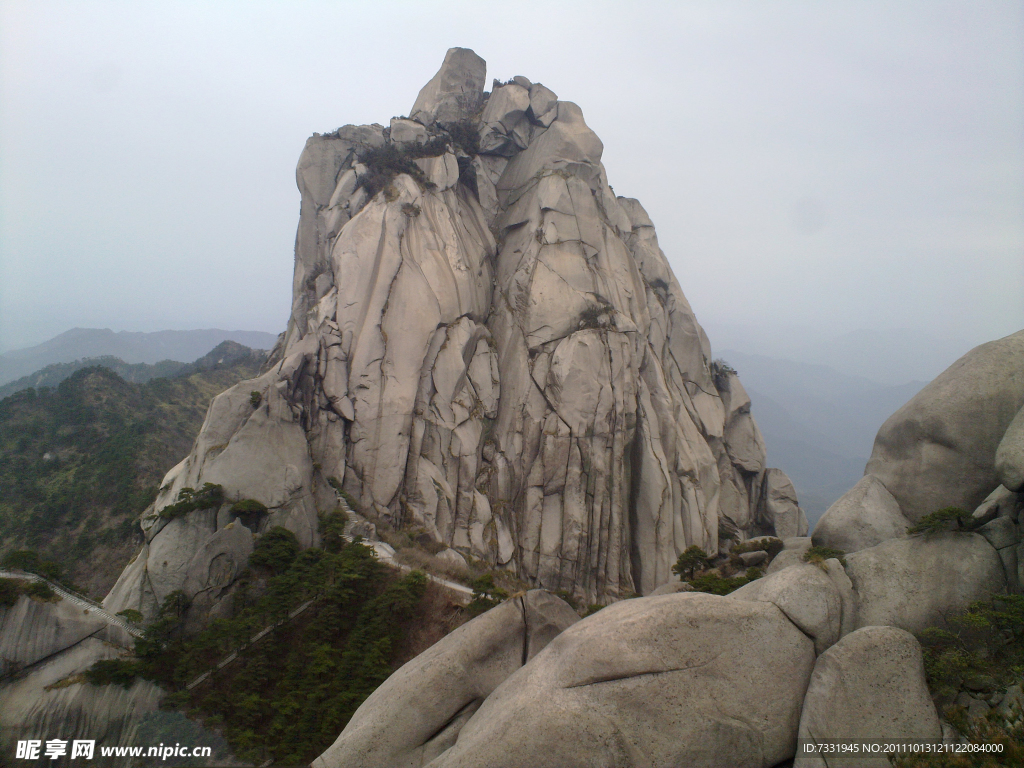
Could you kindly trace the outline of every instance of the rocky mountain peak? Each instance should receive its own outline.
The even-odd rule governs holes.
[[[191,454],[169,474],[145,524],[149,544],[108,599],[113,605],[151,611],[170,591],[201,583],[202,562],[231,516],[228,510],[167,520],[159,514],[184,489],[219,483],[229,499],[255,498],[270,510],[255,530],[283,524],[307,547],[318,540],[318,514],[337,505],[336,488],[343,488],[369,518],[416,530],[460,553],[511,571],[529,584],[570,591],[593,603],[651,591],[668,580],[679,553],[695,543],[711,554],[739,539],[762,534],[802,535],[807,525],[786,475],[766,467],[764,443],[735,370],[712,360],[711,348],[660,248],[652,221],[637,200],[614,196],[601,163],[603,144],[586,123],[581,108],[522,76],[484,91],[485,62],[469,49],[453,48],[418,97],[410,116],[382,125],[349,126],[308,139],[296,169],[302,202],[296,243],[292,317],[263,374],[217,397]]]
[[[468,118],[478,111],[483,101],[486,72],[486,62],[473,51],[465,48],[450,48],[447,53],[441,68],[433,78],[422,88],[410,113],[412,119],[427,125],[437,122],[452,122]]]

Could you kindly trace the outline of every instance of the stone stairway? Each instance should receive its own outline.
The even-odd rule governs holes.
[[[98,603],[80,594],[73,592],[58,584],[36,574],[17,570],[0,570],[0,578],[14,579],[24,581],[45,583],[61,598],[81,608],[85,611],[101,618],[109,624],[119,627],[133,637],[140,638],[145,634],[143,628],[131,622],[127,621],[124,617],[109,613]]]

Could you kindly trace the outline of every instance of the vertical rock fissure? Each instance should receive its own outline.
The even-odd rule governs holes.
[[[519,603],[523,618],[523,641],[521,657],[521,665],[525,666],[528,660],[529,654],[530,633],[528,608],[527,607],[525,594],[518,596]]]

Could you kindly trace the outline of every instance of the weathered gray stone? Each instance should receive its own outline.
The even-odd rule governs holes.
[[[938,509],[951,506],[972,510],[1002,481],[995,466],[997,448],[1024,402],[1024,330],[977,347],[954,363],[886,421],[878,433],[865,473],[875,475],[896,499],[904,515],[913,522]]]
[[[444,122],[454,122],[470,116],[478,109],[482,101],[486,77],[486,62],[471,50],[463,48],[450,48],[447,53],[441,68],[421,90],[410,113],[410,117],[423,123]]]
[[[290,320],[264,374],[217,397],[190,456],[167,475],[156,502],[143,518],[149,546],[111,592],[110,604],[151,614],[168,593],[183,586],[193,554],[225,523],[196,512],[171,524],[158,515],[183,488],[222,483],[229,498],[255,498],[270,509],[256,531],[283,524],[307,547],[318,542],[318,513],[337,504],[332,486],[340,484],[369,519],[421,528],[439,543],[499,567],[510,567],[532,585],[568,590],[590,604],[651,591],[671,579],[671,567],[690,544],[715,554],[721,524],[741,537],[804,532],[806,523],[786,475],[765,467],[764,444],[738,377],[711,375],[711,348],[662,252],[650,218],[636,200],[615,197],[600,161],[603,146],[576,106],[523,79],[497,89],[483,105],[484,63],[470,51],[453,48],[437,76],[421,92],[411,120],[394,119],[389,136],[393,143],[417,142],[461,116],[504,137],[510,157],[484,154],[456,159],[454,152],[417,160],[433,188],[401,173],[372,198],[360,183],[371,171],[358,157],[386,141],[382,126],[347,127],[307,142],[296,175],[302,196]],[[253,390],[262,394],[259,408],[249,402]]]
[[[1016,518],[1022,495],[1011,492],[1004,486],[1000,485],[993,491],[986,498],[972,513],[972,518],[975,524],[982,525],[998,517],[1009,517]]]
[[[764,471],[760,514],[770,528],[774,530],[777,537],[784,539],[807,535],[809,526],[805,514],[799,506],[796,492],[792,483],[781,469],[769,468]]]
[[[790,567],[746,584],[729,595],[735,599],[769,602],[777,606],[800,630],[813,639],[816,653],[820,654],[839,639],[843,616],[841,595],[826,571],[814,565],[802,564]]]
[[[920,647],[916,639],[906,631],[886,626],[869,626],[851,633],[818,657],[804,699],[798,736],[813,743],[840,739],[923,740],[940,741],[942,734],[938,716],[927,687]],[[793,768],[837,768],[841,766],[889,766],[887,756],[806,755],[798,753]]]
[[[230,585],[246,566],[253,549],[253,536],[249,529],[236,520],[217,532],[196,551],[188,565],[182,588],[186,595],[191,598],[204,591],[213,591],[218,593]]]
[[[1011,517],[998,517],[977,529],[977,533],[985,537],[992,546],[997,549],[1014,546],[1020,542],[1020,533],[1017,525]]]
[[[774,605],[694,593],[621,601],[574,625],[557,637],[541,654],[498,687],[466,724],[453,747],[430,763],[430,768],[477,768],[481,766],[536,768],[708,765],[768,768],[793,755],[800,707],[815,658],[811,642]]]
[[[95,740],[95,761],[100,764],[100,747],[134,744],[135,728],[144,716],[155,711],[164,693],[152,682],[137,680],[128,690],[118,685],[94,686],[81,680],[81,675],[98,660],[120,657],[120,650],[94,637],[88,637],[49,658],[26,673],[0,687],[0,743],[5,751],[0,751],[0,764],[15,765],[19,762],[13,753],[18,740],[55,738],[66,739],[80,738]],[[62,767],[79,765],[82,759],[71,761],[69,753],[58,760],[46,760],[47,764]]]
[[[964,610],[973,602],[1005,589],[1006,581],[999,555],[982,536],[974,533],[943,533],[891,540],[847,556],[847,571],[858,597],[858,627],[877,625],[895,626],[917,634],[927,627],[941,624],[945,616]]]
[[[753,551],[740,553],[738,556],[745,567],[762,566],[768,559],[768,553],[763,550],[757,550]]]
[[[766,574],[771,575],[791,566],[802,563],[804,554],[812,547],[812,541],[810,537],[791,537],[784,540],[784,548],[773,559],[766,570]]]
[[[412,120],[397,118],[392,118],[390,125],[390,140],[396,144],[422,144],[428,142],[428,133],[425,127],[420,123]]]
[[[864,476],[848,491],[829,507],[817,524],[812,537],[815,545],[838,549],[850,553],[873,546],[887,540],[903,536],[910,524],[903,515],[896,500],[876,477],[870,474]]]
[[[549,89],[538,83],[534,83],[529,90],[529,98],[530,116],[536,121],[546,126],[550,124],[550,119],[553,119],[555,109],[557,105],[557,96]],[[546,122],[544,118],[550,118]]]
[[[488,100],[481,117],[480,151],[485,153],[511,156],[529,145],[530,131],[527,114],[531,104],[529,90],[517,84],[511,84],[495,89]]]
[[[1019,492],[1024,491],[1024,407],[1015,416],[998,444],[995,457],[995,470],[1001,484],[1011,490]]]
[[[358,709],[333,745],[312,763],[313,768],[345,768],[356,765],[366,768],[401,768],[424,765],[456,743],[461,728],[493,690],[510,675],[534,657],[562,631],[580,619],[566,603],[546,592],[535,590],[509,600],[460,627],[392,674]]]
[[[1019,577],[1019,560],[1018,551],[1020,545],[1006,547],[997,551],[1003,566],[1004,574],[1006,578],[1008,590],[1012,592],[1021,592],[1021,583]]]
[[[454,154],[449,151],[441,155],[434,157],[418,159],[414,161],[424,172],[425,177],[440,190],[445,190],[451,188],[458,182],[459,174],[458,162]]]
[[[851,581],[842,563],[837,558],[830,558],[823,563],[825,571],[835,586],[840,598],[842,615],[839,637],[844,637],[856,629],[858,600]]]
[[[9,608],[0,607],[0,676],[10,674],[18,669],[27,667],[78,643],[87,637],[98,635],[106,626],[106,621],[65,600],[54,602],[42,602],[23,595]]]
[[[438,559],[445,563],[448,567],[457,569],[463,571],[468,571],[468,567],[466,559],[458,552],[449,547],[436,555]]]
[[[667,582],[654,590],[647,596],[652,597],[664,595],[675,594],[681,592],[691,592],[695,591],[692,585],[677,579],[676,580]]]

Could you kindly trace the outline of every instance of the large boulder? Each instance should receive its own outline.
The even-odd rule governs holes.
[[[1024,330],[1007,337],[976,347],[954,363],[887,420],[878,432],[865,473],[876,477],[896,499],[904,515],[912,522],[937,509],[952,506],[973,510],[1002,481],[996,467],[996,452],[1009,427],[1024,404]],[[1000,465],[1012,475],[1006,479],[1015,483],[1011,462]]]
[[[776,573],[753,581],[731,593],[730,598],[769,602],[777,606],[800,630],[813,639],[816,653],[820,654],[836,642],[843,627],[843,603],[842,594],[827,571],[830,567],[843,570],[837,559],[822,568],[809,564],[794,565]]]
[[[815,546],[831,547],[849,553],[874,546],[886,540],[903,536],[910,524],[903,515],[896,500],[881,482],[872,475],[865,475],[848,491],[829,507],[817,524],[812,536]]]
[[[941,726],[926,683],[922,655],[918,641],[908,632],[890,626],[870,626],[854,631],[817,658],[803,704],[799,728],[800,744],[818,744],[824,741],[849,739],[918,740],[939,741],[941,736]],[[793,768],[856,768],[860,766],[890,766],[886,756],[868,757],[862,755],[820,754],[800,751],[797,755]]]
[[[995,470],[1002,485],[1013,491],[1024,491],[1024,407],[1016,415],[1010,424],[997,447],[995,458]]]
[[[793,484],[783,471],[775,468],[767,468],[762,483],[761,506],[760,515],[780,539],[807,536],[809,525],[805,514],[798,504],[798,498]]]
[[[913,633],[942,623],[945,616],[965,610],[970,604],[1005,589],[1006,581],[1000,556],[984,537],[975,533],[950,532],[894,539],[847,556],[847,571],[859,599],[857,626],[886,625],[898,627]]]
[[[645,766],[717,766],[769,768],[794,755],[800,706],[814,662],[813,644],[775,605],[693,593],[620,601],[564,631],[538,656],[497,688],[467,723],[453,747],[430,763],[430,768],[571,768],[575,766],[622,768]]]
[[[540,652],[556,636],[580,618],[565,602],[546,592],[534,590],[507,601],[456,630],[395,672],[360,706],[334,744],[313,762],[313,768],[419,768],[454,744],[464,724],[498,685]]]
[[[447,53],[441,68],[421,90],[410,113],[410,117],[423,123],[459,121],[471,115],[478,110],[483,100],[486,71],[486,62],[471,50],[464,48],[450,48]]]

